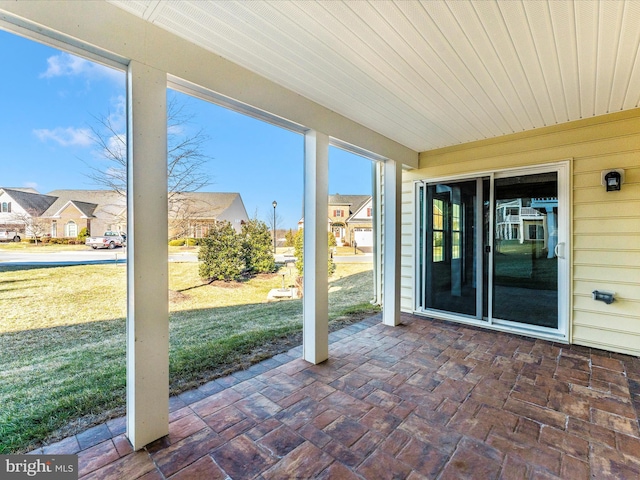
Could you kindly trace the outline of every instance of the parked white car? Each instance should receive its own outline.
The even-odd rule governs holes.
[[[21,240],[20,233],[15,231],[1,230],[0,231],[0,242],[8,242],[6,241],[20,242]]]

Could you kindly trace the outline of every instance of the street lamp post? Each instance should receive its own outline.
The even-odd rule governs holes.
[[[274,200],[272,203],[274,213],[273,216],[273,238],[274,236],[273,244],[273,248],[274,256],[276,253],[276,210],[277,202]]]

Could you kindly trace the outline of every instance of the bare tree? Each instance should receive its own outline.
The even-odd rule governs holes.
[[[196,191],[210,184],[210,175],[206,173],[205,167],[210,157],[203,152],[205,144],[209,139],[202,129],[192,134],[186,133],[186,128],[193,119],[193,115],[185,112],[185,107],[174,98],[167,103],[167,163],[169,211],[187,211],[174,205],[184,200],[183,193]],[[91,127],[94,141],[101,155],[107,162],[107,166],[102,168],[90,166],[90,171],[87,175],[95,184],[125,196],[127,189],[127,154],[126,135],[112,114],[95,118],[97,124]]]
[[[263,222],[268,225],[270,232],[271,230],[272,242],[274,237],[277,243],[278,234],[278,230],[282,230],[282,226],[284,222],[283,218],[280,214],[276,212],[274,218],[274,213],[273,211],[268,215],[264,215],[265,221]],[[257,218],[257,210],[256,212],[253,218]],[[275,232],[275,237],[274,236],[274,230]]]
[[[33,209],[29,209],[25,212],[14,212],[11,217],[14,222],[23,225],[25,229],[25,235],[28,237],[34,237],[36,245],[38,242],[38,238],[40,238],[46,233],[47,233],[50,227],[49,221],[39,216],[37,211]]]

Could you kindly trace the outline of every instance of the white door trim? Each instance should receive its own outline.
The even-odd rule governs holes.
[[[418,203],[419,187],[428,184],[484,178],[489,178],[491,183],[490,194],[490,201],[493,206],[494,198],[494,179],[553,172],[557,172],[558,190],[558,243],[559,247],[558,264],[558,329],[552,329],[491,318],[492,312],[492,275],[489,275],[488,309],[490,318],[481,320],[472,318],[468,316],[428,309],[421,307],[420,274],[424,279],[424,272],[420,271],[419,262],[415,262],[416,278],[414,284],[415,314],[448,320],[514,333],[561,342],[569,342],[570,326],[571,283],[570,272],[571,259],[570,228],[571,220],[570,159],[556,162],[523,167],[473,172],[468,174],[429,178],[414,182],[414,198],[416,203],[414,236],[416,248],[416,259],[419,258],[419,235],[420,223]],[[493,253],[489,258],[488,270],[493,272]],[[490,244],[493,245],[493,228],[490,228]],[[491,209],[490,225],[493,225],[493,209]]]

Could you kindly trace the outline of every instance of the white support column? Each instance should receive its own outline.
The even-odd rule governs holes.
[[[382,236],[381,227],[382,223],[381,219],[382,199],[382,191],[381,193],[383,163],[379,161],[372,161],[372,196],[373,214],[372,218],[373,242],[373,267],[374,295],[373,302],[377,305],[382,305]]]
[[[401,257],[400,253],[401,241],[401,190],[402,172],[401,167],[396,161],[386,160],[383,167],[384,179],[383,191],[384,195],[384,202],[382,215],[383,243],[383,324],[396,327],[400,322],[400,280],[401,272],[400,267]]]
[[[316,365],[328,359],[328,246],[327,229],[328,207],[328,158],[329,136],[313,131],[305,133],[304,188],[304,248],[303,252],[304,270],[303,317],[303,359]]]
[[[136,450],[155,440],[168,434],[169,392],[168,251],[167,160],[166,73],[136,62],[130,62],[128,73],[128,230],[128,258],[127,265],[128,287],[127,343],[127,436]]]

